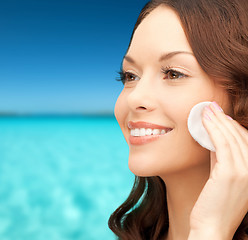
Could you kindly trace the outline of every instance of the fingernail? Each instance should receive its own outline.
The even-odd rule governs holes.
[[[231,120],[233,120],[230,116],[226,115],[227,118]]]
[[[210,116],[205,112],[203,115],[204,118],[208,120],[211,120]]]
[[[211,109],[207,106],[206,108],[205,106],[205,109],[204,114],[203,114],[206,119],[211,120],[213,115],[214,115],[214,114]]]
[[[224,112],[223,111],[223,110],[216,102],[212,102],[212,106],[218,111]]]

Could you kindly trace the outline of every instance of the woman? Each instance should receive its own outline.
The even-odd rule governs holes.
[[[248,239],[248,219],[246,215],[248,208],[248,44],[248,5],[246,0],[155,0],[149,2],[142,10],[134,29],[130,44],[122,64],[121,77],[124,87],[116,103],[115,115],[129,146],[129,168],[136,176],[133,188],[128,198],[109,218],[109,228],[122,240],[134,239],[193,240],[215,239],[213,240]],[[187,128],[187,117],[194,104],[205,101],[214,102],[203,111],[202,121],[215,147],[216,152],[210,152],[193,140]]]

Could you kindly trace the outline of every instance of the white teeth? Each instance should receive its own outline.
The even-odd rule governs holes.
[[[136,128],[134,131],[134,136],[140,136],[140,130]]]
[[[154,129],[153,131],[153,135],[157,135],[160,134],[160,130],[158,129]]]
[[[146,131],[145,128],[141,128],[140,131],[140,136],[145,136],[146,135]]]
[[[131,129],[131,136],[135,136],[134,135],[135,130],[133,129]]]
[[[146,135],[151,135],[152,133],[152,129],[146,129]]]
[[[137,136],[135,137],[142,136],[158,135],[160,134],[163,135],[167,133],[167,131],[163,129],[164,130],[156,129],[152,129],[148,128],[148,129],[143,128],[139,129],[140,128],[134,128],[136,129],[131,129],[131,136]]]

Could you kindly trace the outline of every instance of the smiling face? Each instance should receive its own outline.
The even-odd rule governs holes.
[[[159,6],[148,15],[141,23],[135,31],[131,44],[123,61],[123,72],[122,77],[125,82],[124,87],[115,105],[115,115],[130,149],[129,154],[129,167],[132,172],[139,176],[165,176],[169,174],[177,173],[200,165],[209,167],[209,151],[201,147],[191,136],[187,127],[187,118],[192,107],[196,104],[203,101],[216,101],[228,115],[229,107],[227,94],[215,84],[201,68],[195,58],[176,13],[169,8],[164,6]],[[153,130],[155,135],[149,136]],[[147,136],[137,136],[139,135],[149,135]]]

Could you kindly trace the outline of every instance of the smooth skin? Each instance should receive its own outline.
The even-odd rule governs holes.
[[[127,53],[123,61],[123,68],[125,85],[115,105],[115,115],[129,147],[129,169],[138,176],[160,176],[166,184],[168,209],[170,225],[166,240],[186,240],[203,239],[230,240],[248,209],[248,195],[246,189],[248,189],[248,135],[247,130],[240,125],[234,120],[229,119],[226,115],[232,115],[232,111],[227,93],[220,87],[202,70],[194,56],[191,48],[187,40],[179,19],[175,12],[164,6],[160,6],[151,12],[141,23],[136,30]],[[208,111],[211,119],[203,117],[203,122],[216,149],[216,153],[211,152],[199,145],[191,136],[187,127],[187,119],[191,109],[196,104],[205,101],[216,101],[225,112],[218,111],[211,105]],[[129,143],[130,130],[127,125],[129,121],[142,121],[173,128],[171,132],[160,137],[155,141],[141,145],[133,145]]]

